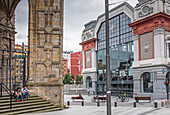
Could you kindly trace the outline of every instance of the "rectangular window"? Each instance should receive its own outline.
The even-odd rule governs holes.
[[[86,68],[91,68],[91,50],[87,51],[86,52]]]

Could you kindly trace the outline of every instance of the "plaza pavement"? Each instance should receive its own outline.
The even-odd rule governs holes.
[[[154,102],[158,102],[158,108],[154,108],[153,103],[153,102],[149,103],[146,101],[141,102],[136,104],[137,107],[135,109],[133,106],[133,102],[135,102],[135,100],[131,98],[130,98],[129,102],[120,102],[118,103],[118,107],[114,107],[114,103],[116,99],[116,97],[112,97],[112,115],[170,115],[170,106],[169,108],[165,107],[161,107],[161,101],[164,101],[162,100],[155,100]],[[84,106],[81,106],[82,102],[80,101],[72,101],[71,98],[73,96],[78,96],[76,95],[66,95],[64,96],[65,100],[64,101],[65,105],[67,105],[67,101],[70,101],[70,107],[69,109],[65,109],[61,111],[57,111],[45,113],[41,113],[35,114],[33,115],[106,115],[106,102],[102,102],[100,103],[100,107],[97,107],[97,103],[91,102],[91,99],[94,97],[92,96],[83,95],[84,99],[85,98],[84,102]]]

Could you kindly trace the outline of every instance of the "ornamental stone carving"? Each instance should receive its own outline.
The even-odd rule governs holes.
[[[138,34],[134,34],[136,35],[133,35],[133,41],[139,40],[138,39]]]
[[[159,28],[155,28],[154,31],[154,35],[160,34],[164,34],[164,31],[165,29],[161,27],[157,27]]]
[[[142,12],[139,12],[138,14],[139,18],[140,18],[144,17],[153,13],[153,7],[145,6],[142,8]]]
[[[170,14],[170,2],[167,1],[165,5],[165,12],[168,14]]]
[[[92,29],[82,34],[82,41],[86,41],[94,37],[94,29]]]
[[[149,44],[150,43],[146,42],[144,44],[144,51],[147,52],[149,51]]]

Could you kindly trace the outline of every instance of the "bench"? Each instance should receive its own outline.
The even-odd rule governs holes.
[[[93,97],[92,100],[94,102],[97,100],[106,101],[106,97],[100,97],[96,98],[98,97]]]
[[[135,97],[136,102],[139,102],[139,100],[149,100],[149,102],[151,102],[151,98],[149,97]]]
[[[81,100],[85,100],[84,99],[83,97],[77,97],[79,96],[75,97],[71,97],[71,98],[74,102],[75,99]]]

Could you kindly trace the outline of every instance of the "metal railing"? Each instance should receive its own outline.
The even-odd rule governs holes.
[[[4,89],[7,93],[8,95],[9,93],[10,99],[10,109],[12,109],[12,100],[13,94],[11,90],[9,90],[7,86],[2,82],[0,84],[1,88],[1,92],[0,95],[1,93],[0,97],[2,97],[3,92],[2,94],[3,90]]]

